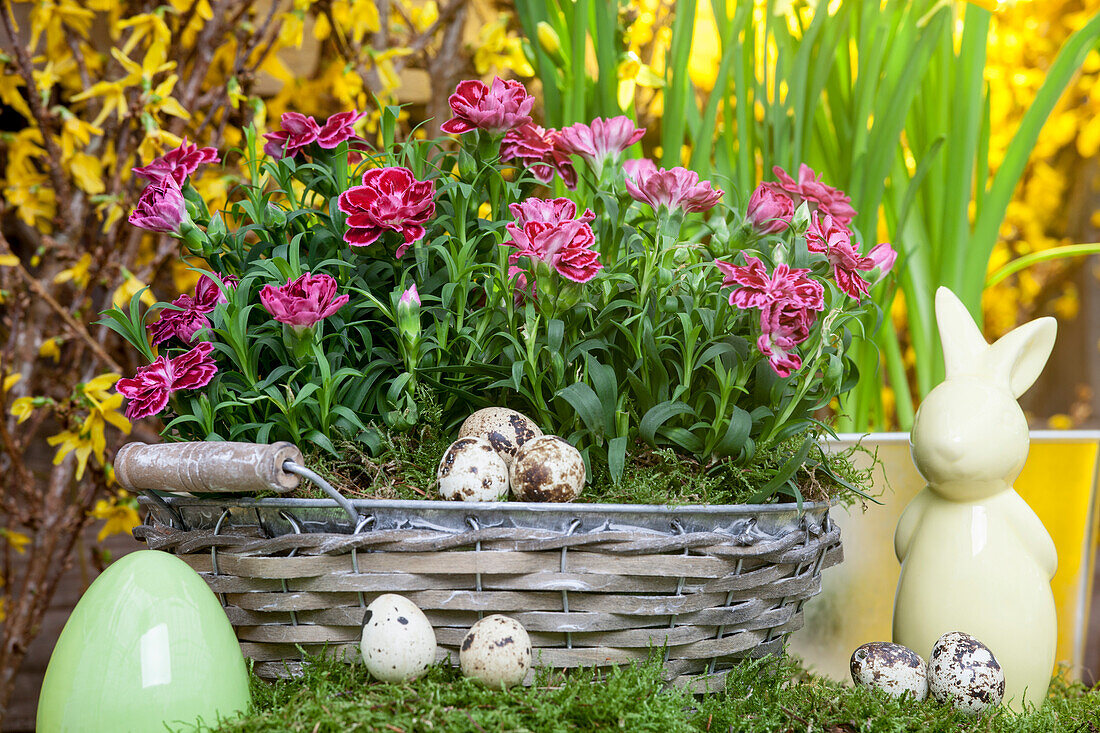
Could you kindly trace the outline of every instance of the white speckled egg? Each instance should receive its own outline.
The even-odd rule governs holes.
[[[579,495],[585,483],[585,465],[580,452],[568,442],[558,436],[540,436],[527,441],[517,453],[511,465],[509,476],[512,492],[520,501],[539,502],[570,502]]]
[[[956,709],[976,715],[1002,702],[1005,689],[1004,672],[989,648],[970,635],[956,631],[942,635],[933,648],[928,663],[928,684],[931,695],[939,702],[951,704]]]
[[[455,441],[443,455],[437,471],[439,493],[443,499],[469,501],[496,501],[505,497],[509,488],[508,467],[486,439],[475,437],[463,437]]]
[[[500,455],[507,465],[510,465],[519,448],[528,441],[543,434],[539,427],[530,419],[521,413],[507,408],[493,407],[479,410],[470,415],[461,426],[458,437],[478,437],[486,439]]]
[[[396,682],[412,680],[421,676],[435,660],[437,647],[435,634],[430,622],[419,608],[405,597],[394,594],[383,594],[368,605],[364,618],[360,649],[366,666],[372,676],[384,682]]]
[[[459,660],[462,674],[493,688],[505,688],[521,683],[531,667],[532,649],[528,633],[518,621],[504,615],[494,614],[479,621],[469,630],[460,647]]]
[[[876,688],[894,697],[898,697],[908,692],[917,701],[925,700],[928,692],[927,670],[924,660],[915,652],[904,646],[888,642],[872,642],[863,645],[856,649],[850,660],[850,668],[853,681],[859,686]]]

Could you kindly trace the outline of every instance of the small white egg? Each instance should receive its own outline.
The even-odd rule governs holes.
[[[481,619],[469,630],[460,647],[459,658],[461,672],[464,676],[475,679],[491,688],[505,688],[521,683],[530,669],[532,658],[532,649],[528,633],[518,621],[504,615],[494,614]]]
[[[424,674],[436,658],[437,644],[433,627],[421,610],[405,597],[394,594],[383,594],[368,605],[363,621],[362,638],[360,648],[367,669],[373,677],[384,682],[396,682],[413,680]]]
[[[941,703],[948,703],[958,710],[977,715],[1002,702],[1005,690],[1004,672],[989,648],[972,636],[958,631],[945,634],[937,641],[931,653],[928,664],[928,683],[931,696]]]
[[[439,493],[443,499],[469,501],[497,501],[505,497],[509,488],[508,467],[486,439],[475,437],[463,437],[455,441],[443,455],[437,471]]]
[[[927,671],[925,662],[916,652],[902,645],[886,642],[872,642],[863,645],[856,649],[850,660],[850,668],[853,681],[859,686],[876,688],[894,697],[898,697],[908,692],[917,702],[926,699],[928,691]]]
[[[491,407],[479,410],[470,415],[463,423],[459,431],[458,437],[478,437],[486,439],[504,460],[509,466],[518,450],[528,441],[543,434],[540,428],[530,419],[521,413],[507,408]]]
[[[586,478],[584,461],[579,451],[565,440],[557,436],[542,436],[531,439],[521,447],[512,463],[509,475],[512,492],[518,500],[533,502],[570,502],[579,495],[585,483]]]

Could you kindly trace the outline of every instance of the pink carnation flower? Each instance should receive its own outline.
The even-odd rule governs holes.
[[[308,116],[295,112],[285,112],[280,119],[282,129],[278,131],[264,135],[268,142],[264,145],[264,151],[268,156],[279,159],[287,157],[293,157],[303,148],[312,143],[317,142],[321,133],[321,128],[312,116]]]
[[[424,224],[434,215],[434,181],[417,181],[409,169],[398,167],[368,169],[363,176],[361,186],[351,188],[341,194],[338,203],[339,209],[347,215],[345,241],[351,246],[366,246],[375,242],[386,230],[398,232],[403,236],[404,241],[395,254],[399,259],[411,244],[425,236]]]
[[[191,175],[202,165],[221,162],[216,148],[210,147],[199,148],[196,144],[188,144],[186,137],[180,147],[169,152],[160,157],[156,158],[144,167],[136,167],[132,169],[134,173],[154,183],[161,183],[167,178],[171,178],[179,187],[183,186],[187,178]]]
[[[602,267],[598,260],[598,252],[594,251],[595,238],[589,222],[594,218],[590,211],[586,211],[580,220],[574,219],[576,208],[572,202],[565,199],[546,200],[529,199],[521,204],[512,204],[510,208],[517,222],[506,225],[506,229],[511,237],[504,245],[515,247],[518,251],[510,256],[509,261],[512,265],[521,257],[547,263],[563,277],[574,282],[583,283],[592,279]]]
[[[771,305],[761,309],[761,334],[757,341],[759,352],[768,357],[769,365],[778,376],[786,378],[802,367],[801,356],[794,351],[795,347],[807,339],[814,319],[812,312],[802,309],[783,308],[776,305]]]
[[[624,162],[623,166],[624,178],[628,180],[632,180],[636,182],[640,175],[650,176],[657,171],[657,165],[651,160],[644,157],[639,159],[631,159]]]
[[[361,119],[366,116],[366,113],[353,110],[339,113],[330,116],[319,130],[316,141],[321,148],[328,149],[333,149],[343,142],[350,140],[361,140],[352,127]]]
[[[175,308],[164,308],[161,312],[157,321],[151,323],[148,327],[151,343],[155,345],[176,337],[185,343],[191,343],[198,332],[211,326],[210,322],[204,313],[194,308],[191,296],[181,295],[170,304]]]
[[[477,128],[493,134],[500,134],[530,122],[530,113],[535,100],[520,82],[512,80],[505,81],[495,77],[490,87],[479,80],[467,80],[460,82],[449,99],[449,105],[454,116],[440,127],[442,131],[449,134],[462,134]]]
[[[799,169],[799,177],[797,181],[779,166],[773,167],[773,172],[779,181],[762,184],[775,192],[784,192],[790,195],[796,205],[806,201],[817,211],[831,216],[844,226],[848,226],[856,215],[856,211],[852,208],[850,199],[843,191],[825,184],[817,179],[815,173],[808,165],[802,164]]]
[[[828,215],[821,217],[819,212],[815,212],[806,233],[807,249],[812,252],[824,254],[833,267],[835,280],[840,288],[850,296],[857,299],[868,293],[872,283],[859,274],[862,272],[868,272],[879,269],[880,277],[891,269],[897,256],[889,244],[880,244],[872,250],[873,256],[861,256],[851,241],[851,232],[837,220]]]
[[[611,158],[616,159],[626,150],[641,139],[645,133],[645,128],[638,128],[630,118],[621,115],[610,119],[596,118],[588,125],[576,123],[561,130],[561,147],[568,152],[580,155],[598,175],[603,169],[605,161]]]
[[[513,216],[516,226],[522,227],[529,222],[538,222],[555,224],[574,219],[584,223],[589,223],[594,220],[595,216],[591,210],[586,208],[578,219],[576,204],[567,198],[543,199],[531,197],[522,202],[510,204],[509,209]]]
[[[259,295],[262,304],[276,320],[300,330],[307,328],[337,312],[349,299],[348,294],[336,297],[337,283],[331,276],[322,273],[314,274],[306,272],[296,279],[289,281],[281,287],[267,285],[262,288]]]
[[[536,179],[547,184],[551,182],[555,173],[561,177],[567,188],[574,189],[577,183],[577,175],[570,156],[560,146],[560,133],[555,130],[548,130],[531,122],[507,131],[501,145],[500,152],[501,160],[505,162],[516,160],[526,164]]]
[[[117,392],[127,398],[128,402],[125,413],[129,419],[135,420],[157,414],[167,405],[170,394],[181,389],[195,389],[207,385],[217,372],[217,367],[210,355],[214,348],[213,344],[204,341],[182,355],[169,359],[162,355],[149,365],[138,369],[133,378],[119,380],[116,385]]]
[[[795,207],[792,199],[782,192],[775,191],[765,185],[759,185],[750,198],[747,209],[746,218],[757,232],[764,235],[778,233],[788,228],[795,212]]]
[[[218,304],[226,301],[226,297],[214,280],[204,274],[199,280],[193,296],[184,294],[172,301],[173,308],[166,308],[162,310],[157,321],[150,324],[148,328],[152,344],[157,345],[175,336],[185,343],[192,343],[197,332],[210,327],[210,323],[205,314],[212,312]],[[238,278],[230,276],[221,280],[228,286],[235,286]]]
[[[821,284],[808,277],[809,269],[792,269],[784,263],[777,265],[774,273],[769,275],[763,263],[757,258],[746,255],[746,266],[740,266],[718,260],[714,263],[724,275],[723,287],[739,285],[730,295],[730,304],[742,309],[759,308],[761,334],[757,342],[758,350],[768,358],[771,367],[780,377],[787,377],[802,366],[801,357],[792,349],[808,338],[812,326],[816,319],[815,312],[824,309],[824,290]]]
[[[745,255],[746,265],[740,266],[719,260],[714,263],[724,275],[723,287],[741,286],[731,291],[729,303],[739,308],[761,308],[778,303],[785,307],[802,308],[819,311],[824,308],[824,288],[819,282],[807,277],[811,270],[799,268],[791,269],[785,262],[777,265],[774,273],[769,275],[761,259]]]
[[[128,221],[131,225],[154,232],[180,234],[184,222],[191,222],[187,213],[185,200],[179,186],[172,177],[167,177],[158,182],[149,184],[143,192],[135,208],[128,217]]]
[[[646,166],[635,167],[634,176],[626,176],[626,189],[634,199],[647,203],[656,211],[663,207],[669,210],[681,209],[687,212],[704,212],[713,207],[721,198],[723,191],[712,188],[709,181],[700,181],[697,173],[681,167],[676,167],[667,170],[663,169],[648,170]]]

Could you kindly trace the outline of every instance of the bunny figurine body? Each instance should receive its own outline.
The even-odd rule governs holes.
[[[1028,423],[1016,400],[1037,379],[1053,348],[1057,328],[1053,318],[1040,318],[1017,328],[989,346],[963,304],[945,287],[936,293],[936,310],[947,376],[922,402],[911,433],[911,451],[915,465],[928,484],[905,508],[895,532],[895,552],[902,566],[894,604],[893,639],[927,658],[940,635],[962,630],[989,646],[1004,671],[1006,704],[1019,711],[1023,702],[1037,706],[1045,699],[1055,660],[1057,623],[1050,581],[1057,567],[1056,547],[1042,523],[1012,486],[1024,465],[1029,449]]]

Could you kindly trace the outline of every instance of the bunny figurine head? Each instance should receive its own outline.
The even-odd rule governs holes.
[[[1022,325],[989,345],[962,302],[948,289],[941,287],[936,293],[935,308],[943,348],[946,378],[925,397],[917,413],[911,435],[911,449],[914,463],[933,491],[945,499],[973,502],[1009,488],[1022,469],[1029,450],[1028,424],[1017,400],[1038,378],[1054,346],[1057,322],[1048,316]]]

